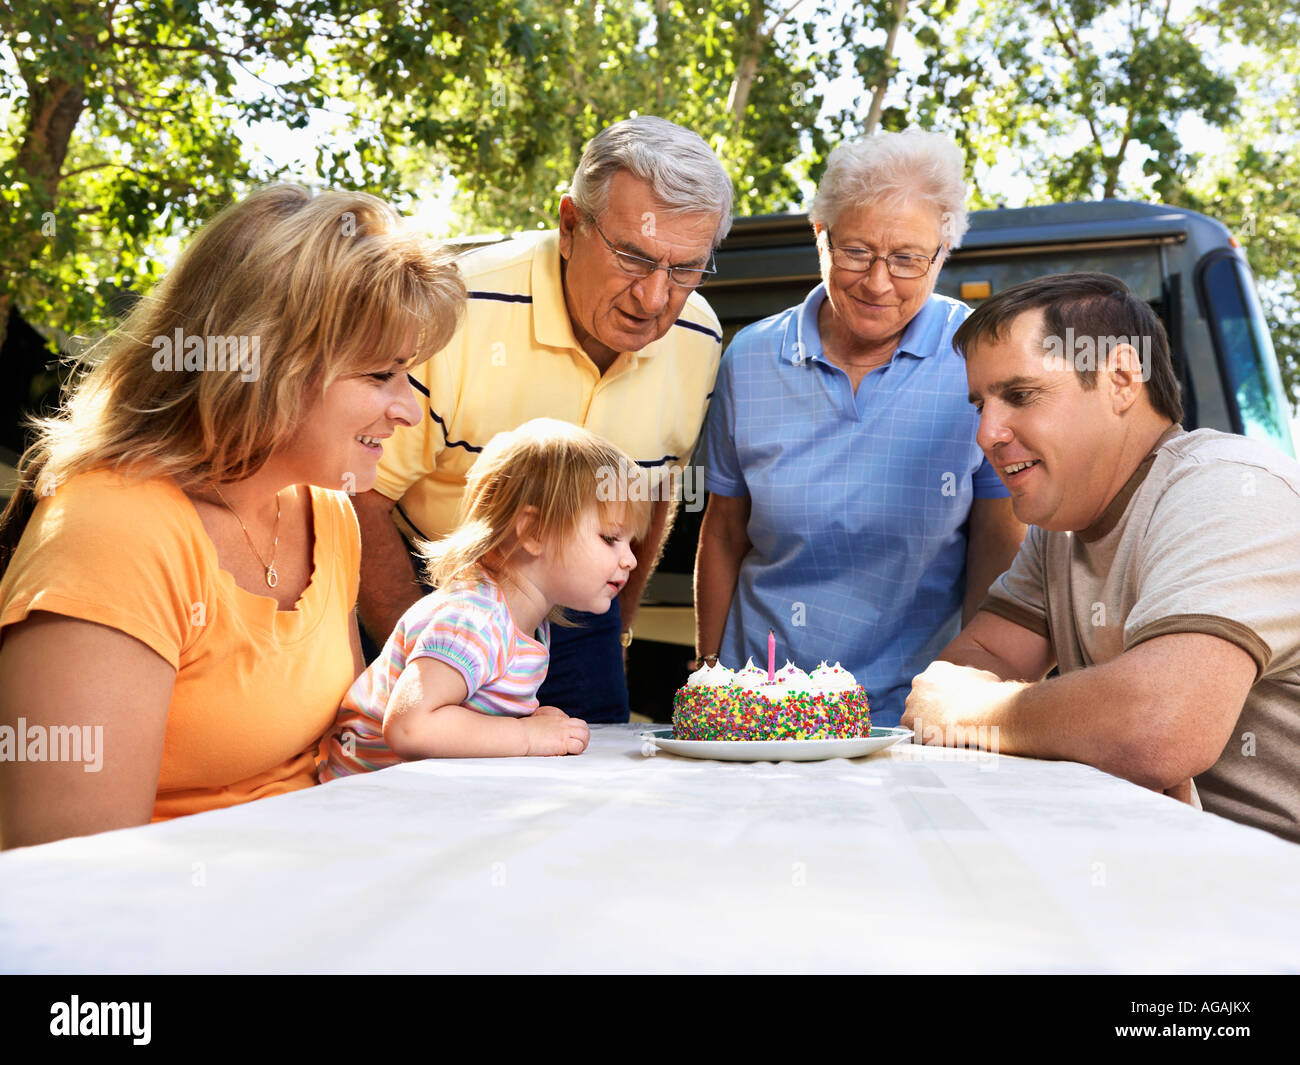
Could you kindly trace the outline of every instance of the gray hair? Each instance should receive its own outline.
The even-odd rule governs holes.
[[[964,158],[960,149],[949,137],[912,127],[902,132],[886,132],[839,145],[830,155],[809,214],[810,220],[829,228],[844,210],[885,202],[918,199],[932,203],[940,216],[943,239],[955,249],[970,226],[967,207],[968,188],[963,175]]]
[[[715,249],[731,228],[733,185],[714,152],[698,134],[662,118],[646,115],[628,119],[607,127],[590,140],[577,167],[570,190],[571,199],[580,211],[594,218],[607,207],[609,184],[616,173],[622,169],[650,185],[655,199],[670,213],[714,212],[720,218],[713,242]]]

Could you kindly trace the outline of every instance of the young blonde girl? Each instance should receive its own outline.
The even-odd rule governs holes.
[[[537,419],[493,438],[470,471],[458,529],[442,541],[423,548],[428,581],[438,589],[415,604],[402,617],[381,653],[345,696],[319,772],[322,781],[418,758],[580,754],[590,738],[587,723],[553,706],[539,706],[536,693],[548,669],[550,620],[564,624],[563,608],[603,614],[618,595],[636,563],[630,544],[646,532],[651,510],[647,500],[608,498],[643,474],[618,448],[584,429],[551,419]]]

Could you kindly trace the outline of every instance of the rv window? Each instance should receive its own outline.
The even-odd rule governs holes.
[[[1202,293],[1228,395],[1235,400],[1238,412],[1236,429],[1245,435],[1270,442],[1289,454],[1293,454],[1281,380],[1269,333],[1251,279],[1243,262],[1230,253],[1216,255],[1203,265],[1201,276]]]

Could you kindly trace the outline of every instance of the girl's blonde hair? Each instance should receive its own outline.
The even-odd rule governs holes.
[[[388,367],[402,355],[410,366],[427,358],[449,342],[467,294],[451,254],[404,230],[394,210],[377,197],[358,192],[326,191],[314,196],[302,187],[282,184],[263,188],[223,210],[198,232],[153,293],[139,300],[124,322],[87,352],[88,367],[57,416],[36,420],[37,438],[20,459],[18,487],[0,522],[0,574],[6,567],[40,493],[48,494],[79,473],[108,468],[141,477],[168,476],[188,490],[251,477],[296,430],[315,397],[340,376]],[[175,347],[198,348],[197,368],[183,369],[188,353]]]
[[[622,527],[632,540],[645,537],[652,511],[646,471],[613,445],[590,431],[566,422],[545,418],[532,420],[514,430],[495,435],[469,471],[457,529],[442,540],[419,545],[429,583],[438,587],[470,577],[478,565],[498,579],[508,579],[519,517],[529,515],[529,536],[556,550],[574,535],[588,506],[597,505],[600,519]],[[560,608],[552,611],[552,620],[564,621]]]

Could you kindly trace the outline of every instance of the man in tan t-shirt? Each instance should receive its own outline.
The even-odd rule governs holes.
[[[902,721],[923,742],[963,745],[994,727],[1000,752],[1083,762],[1154,789],[1189,798],[1193,777],[1204,809],[1300,842],[1300,483],[1300,465],[1264,444],[1210,430],[1186,433],[1165,331],[1152,311],[1117,279],[1100,273],[1041,278],[1007,290],[981,306],[958,331],[954,343],[966,354],[971,400],[981,412],[978,442],[1010,490],[1016,516],[1032,527],[1011,569],[993,585],[977,616],[914,683]],[[1061,676],[1041,680],[1055,663]]]

